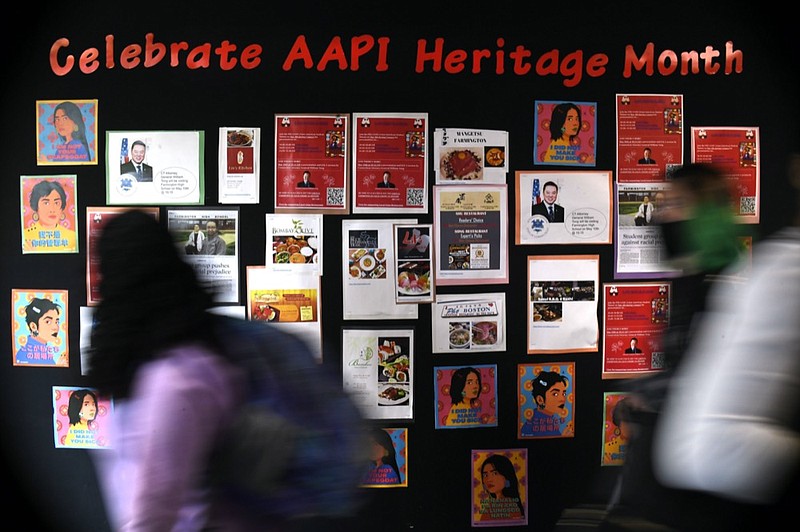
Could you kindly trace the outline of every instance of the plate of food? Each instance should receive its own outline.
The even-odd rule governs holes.
[[[398,274],[397,287],[398,292],[405,295],[424,295],[430,293],[430,288],[429,271],[418,275],[416,273],[408,271],[403,271]]]
[[[451,348],[459,349],[463,349],[469,347],[470,343],[470,337],[471,337],[469,329],[461,327],[453,327],[449,334],[449,341]]]
[[[481,157],[469,149],[454,149],[443,152],[440,161],[440,170],[444,178],[448,180],[469,181],[483,178],[483,171]]]
[[[378,393],[378,404],[385,406],[399,405],[409,400],[409,388],[407,384],[402,384],[393,383],[385,385],[379,386]]]
[[[369,254],[366,254],[359,258],[359,265],[362,271],[368,272],[372,271],[375,267],[377,263],[376,258]]]
[[[248,131],[242,130],[233,130],[227,132],[227,141],[229,146],[242,146],[240,147],[249,146],[252,144],[252,133]]]
[[[476,345],[493,345],[497,343],[497,323],[492,321],[482,321],[472,324],[472,342]]]

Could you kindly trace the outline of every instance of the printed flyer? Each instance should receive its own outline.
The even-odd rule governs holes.
[[[434,133],[433,153],[435,163],[436,184],[505,183],[508,170],[509,142],[507,131],[479,129],[435,128]]]
[[[438,294],[431,308],[432,326],[432,353],[455,353],[501,351],[506,351],[506,309],[505,292],[493,293],[461,294]]]
[[[497,365],[476,365],[469,366],[442,366],[434,367],[434,396],[436,400],[435,429],[472,428],[497,427]]]
[[[58,175],[56,176],[20,176],[20,194],[22,239],[22,254],[63,253],[79,253],[77,214],[77,175]]]
[[[98,99],[77,99],[75,100],[36,100],[37,166],[59,165],[98,165],[97,141],[98,121]]]
[[[323,219],[321,214],[273,214],[267,213],[265,217],[266,223],[266,238],[265,265],[268,269],[284,271],[311,271],[322,276],[322,270]]]
[[[472,480],[471,499],[471,522],[473,527],[520,526],[528,524],[528,486],[528,451],[524,448],[517,449],[476,449],[471,451],[471,476]]]
[[[535,105],[534,127],[535,133],[534,161],[538,164],[547,165],[582,166],[592,167],[596,166],[597,102],[581,102],[536,100]]]
[[[55,448],[109,449],[112,444],[109,431],[113,415],[113,400],[100,396],[96,389],[70,386],[52,386],[53,400],[53,416]]]
[[[395,297],[398,304],[409,303],[432,303],[435,298],[435,284],[433,262],[433,249],[432,242],[433,230],[431,224],[394,224],[394,241],[397,264],[395,270],[397,272]]]
[[[68,290],[46,290],[12,289],[11,297],[12,359],[14,366],[40,367],[69,367],[69,341]]]
[[[260,192],[260,167],[261,135],[259,127],[220,127],[219,132],[219,152],[218,156],[219,168],[218,196],[220,204],[259,204]]]
[[[408,428],[385,428],[375,427],[368,430],[368,440],[369,446],[368,450],[369,460],[364,474],[361,480],[361,486],[367,488],[385,488],[408,487]]]
[[[631,408],[627,397],[631,394],[624,392],[605,392],[603,417],[602,450],[601,466],[619,466],[623,465],[630,435],[630,421],[625,418],[630,415],[626,410]]]
[[[575,383],[575,364],[570,362],[556,362],[541,364],[518,364],[518,438],[523,439],[556,438],[574,437]]]

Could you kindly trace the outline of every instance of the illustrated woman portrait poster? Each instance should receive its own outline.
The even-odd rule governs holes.
[[[541,364],[519,364],[518,369],[518,438],[523,439],[574,437],[575,371],[575,363],[555,363]]]
[[[20,191],[20,206],[22,237],[22,254],[45,253],[78,253],[77,206],[77,188],[75,175],[58,175],[54,176],[21,176]]]
[[[52,390],[54,435],[56,448],[70,448],[101,449],[110,447],[109,429],[113,410],[113,405],[111,400],[100,395],[96,389],[91,388],[68,386],[53,386]]]
[[[42,100],[36,102],[37,150],[37,166],[53,165],[97,165],[97,122],[98,100]]]
[[[474,527],[528,525],[528,460],[527,449],[480,449],[471,451],[472,490],[471,501],[471,520]]]

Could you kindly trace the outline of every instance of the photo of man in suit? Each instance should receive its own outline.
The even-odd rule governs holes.
[[[542,197],[543,201],[532,205],[531,211],[531,215],[539,214],[546,217],[552,223],[563,223],[565,214],[564,208],[556,203],[558,194],[558,185],[552,181],[547,181],[542,188]]]
[[[302,181],[298,182],[297,185],[298,188],[315,188],[315,184],[310,181],[310,171],[307,170],[303,172]]]
[[[395,184],[391,182],[391,174],[388,170],[383,173],[382,181],[377,184],[377,188],[396,188]]]
[[[644,352],[639,348],[638,347],[638,340],[636,337],[632,337],[630,341],[630,347],[625,349],[625,353],[628,354],[636,354]]]
[[[120,165],[120,175],[131,174],[140,182],[152,182],[153,178],[153,168],[148,164],[144,163],[144,159],[146,154],[146,146],[144,142],[140,140],[135,140],[131,146],[131,160]]]
[[[655,160],[651,158],[651,150],[648,146],[643,149],[643,156],[642,158],[638,160],[638,164],[656,164]]]

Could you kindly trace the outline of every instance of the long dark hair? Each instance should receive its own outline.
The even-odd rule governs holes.
[[[106,225],[99,239],[97,248],[100,261],[100,302],[97,307],[91,338],[89,378],[103,395],[109,394],[119,398],[128,396],[132,378],[140,365],[154,358],[160,350],[183,341],[198,340],[213,343],[211,318],[205,310],[211,306],[211,297],[201,286],[192,267],[179,256],[169,231],[150,215],[135,208],[112,218]]]
[[[80,142],[85,147],[87,154],[87,160],[91,160],[92,158],[90,149],[86,135],[86,129],[85,122],[80,109],[76,104],[70,101],[64,101],[56,106],[53,113],[54,118],[57,110],[62,110],[70,119],[74,123],[75,123],[78,129],[74,131],[72,137]],[[59,138],[63,141],[67,140],[58,133]]]
[[[519,483],[514,466],[510,459],[505,456],[496,454],[492,454],[485,459],[481,466],[481,475],[483,475],[484,468],[488,464],[493,465],[498,473],[505,478],[507,486],[502,489],[503,495],[508,498],[515,498],[522,516],[524,516],[524,508],[519,490]],[[490,494],[490,497],[495,498],[495,494]]]
[[[401,477],[400,476],[399,467],[396,460],[396,452],[390,434],[383,429],[379,428],[374,428],[371,432],[371,438],[388,452],[387,456],[382,457],[381,461],[384,464],[390,465],[396,474],[399,482]]]

